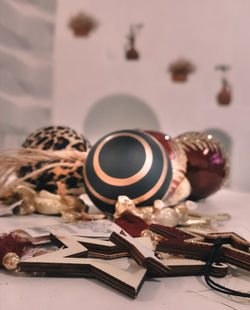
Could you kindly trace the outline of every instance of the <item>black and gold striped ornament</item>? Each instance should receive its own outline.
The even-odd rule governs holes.
[[[99,140],[91,149],[87,157],[84,173],[85,188],[90,198],[97,207],[102,211],[106,213],[114,213],[115,209],[115,204],[119,195],[125,195],[132,199],[137,206],[143,206],[152,205],[154,200],[162,198],[168,190],[172,177],[172,166],[166,151],[156,139],[144,132],[137,130],[123,130],[108,134]]]

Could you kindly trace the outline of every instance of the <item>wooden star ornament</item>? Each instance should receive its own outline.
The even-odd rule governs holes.
[[[132,259],[128,259],[128,263],[126,268],[120,268],[112,264],[112,260],[106,260],[98,258],[87,258],[88,250],[82,243],[87,238],[72,236],[53,236],[53,240],[56,240],[58,244],[62,245],[65,247],[55,251],[39,256],[26,259],[21,261],[18,265],[18,270],[26,272],[42,272],[46,274],[70,276],[74,275],[81,276],[89,276],[94,277],[102,281],[133,298],[136,297],[143,283],[147,270],[145,267],[139,265]],[[108,247],[107,241],[101,245]],[[114,247],[113,243],[110,247]]]
[[[123,230],[115,231],[110,235],[110,239],[122,249],[128,252],[132,258],[134,258],[140,266],[141,265],[148,269],[148,275],[155,277],[185,276],[188,275],[202,275],[204,272],[205,264],[203,261],[196,259],[189,259],[184,257],[176,256],[167,256],[161,255],[157,256],[155,252],[152,248],[146,247],[128,234]],[[228,268],[227,264],[223,264],[217,265],[213,264],[211,270],[212,276],[222,277],[226,275]]]
[[[188,257],[204,260],[206,261],[209,257],[215,241],[219,237],[223,243],[220,250],[218,260],[223,261],[250,271],[250,243],[240,236],[233,232],[214,233],[201,235],[193,234],[184,230],[166,226],[154,224],[152,224],[149,229],[155,233],[157,233],[167,238],[162,240],[157,246],[157,251],[184,255]]]

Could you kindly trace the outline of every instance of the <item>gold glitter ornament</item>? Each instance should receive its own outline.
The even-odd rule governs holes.
[[[4,267],[8,270],[15,270],[17,268],[17,264],[18,264],[20,260],[19,256],[16,253],[10,252],[6,254],[3,259],[3,263],[2,263]]]
[[[132,213],[134,215],[139,217],[145,221],[148,222],[150,222],[152,218],[153,210],[153,206],[148,206],[137,208],[134,202],[129,197],[122,195],[120,197],[119,195],[117,202],[115,206],[115,209],[114,218],[119,218],[122,214],[123,212],[128,211]]]
[[[187,132],[175,138],[176,142],[181,144],[187,156],[187,166],[186,177],[191,185],[191,193],[188,199],[197,200],[205,198],[216,192],[224,185],[228,178],[230,169],[228,156],[222,144],[214,138],[211,134],[207,134],[200,132]]]
[[[176,205],[172,207],[167,204],[162,200],[155,200],[153,206],[148,206],[137,208],[133,201],[126,196],[119,196],[117,202],[115,206],[116,210],[114,214],[114,218],[118,218],[121,217],[124,211],[128,211],[144,220],[148,224],[158,224],[170,226],[175,226],[184,223],[188,218],[189,207],[186,202]]]
[[[156,200],[154,204],[154,211],[152,217],[152,221],[150,221],[154,224],[158,224],[173,227],[186,222],[188,218],[188,208],[186,202],[177,205],[173,207],[166,206],[161,200],[161,206],[159,207],[160,204],[157,202],[160,202]]]

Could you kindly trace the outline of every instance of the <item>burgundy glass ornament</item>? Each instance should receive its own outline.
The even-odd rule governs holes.
[[[161,143],[164,148],[167,152],[172,164],[173,176],[171,184],[168,191],[162,200],[167,200],[171,205],[171,200],[177,188],[183,180],[186,172],[186,168],[187,160],[186,154],[181,145],[179,144],[167,134],[161,132],[150,130],[146,130],[145,132],[152,136]]]
[[[205,198],[219,190],[224,185],[228,178],[229,172],[229,159],[223,146],[211,135],[198,132],[188,132],[176,137],[176,142],[181,144],[187,156],[187,167],[186,176],[190,183],[192,190],[189,199],[194,200],[199,200]]]

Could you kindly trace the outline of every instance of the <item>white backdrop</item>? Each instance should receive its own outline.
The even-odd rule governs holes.
[[[174,136],[187,131],[201,131],[214,128],[224,131],[231,137],[232,146],[231,161],[231,186],[235,189],[250,191],[249,178],[250,163],[248,159],[250,148],[249,140],[250,126],[248,121],[250,92],[249,82],[250,62],[250,43],[249,39],[250,19],[250,2],[246,0],[135,0],[118,1],[114,0],[64,0],[58,1],[57,22],[55,45],[54,98],[53,117],[54,123],[69,125],[84,133],[92,142],[113,129],[138,128],[157,129]],[[69,18],[81,10],[93,16],[99,21],[99,27],[87,38],[75,38],[67,26]],[[167,71],[167,65],[181,56],[193,60],[198,70],[190,76],[187,83],[179,84],[172,82]],[[233,88],[233,97],[230,107],[220,106],[216,103],[216,95],[221,87],[221,73],[214,70],[214,66],[222,63],[230,65],[232,69],[227,76]],[[124,57],[124,49],[130,24],[142,23],[144,26],[137,38],[136,46],[141,55],[140,61],[126,61]]]
[[[40,127],[47,125],[51,123],[51,113],[53,86],[53,54],[56,7],[56,0],[0,0],[0,148],[7,148],[21,145],[30,133]]]

